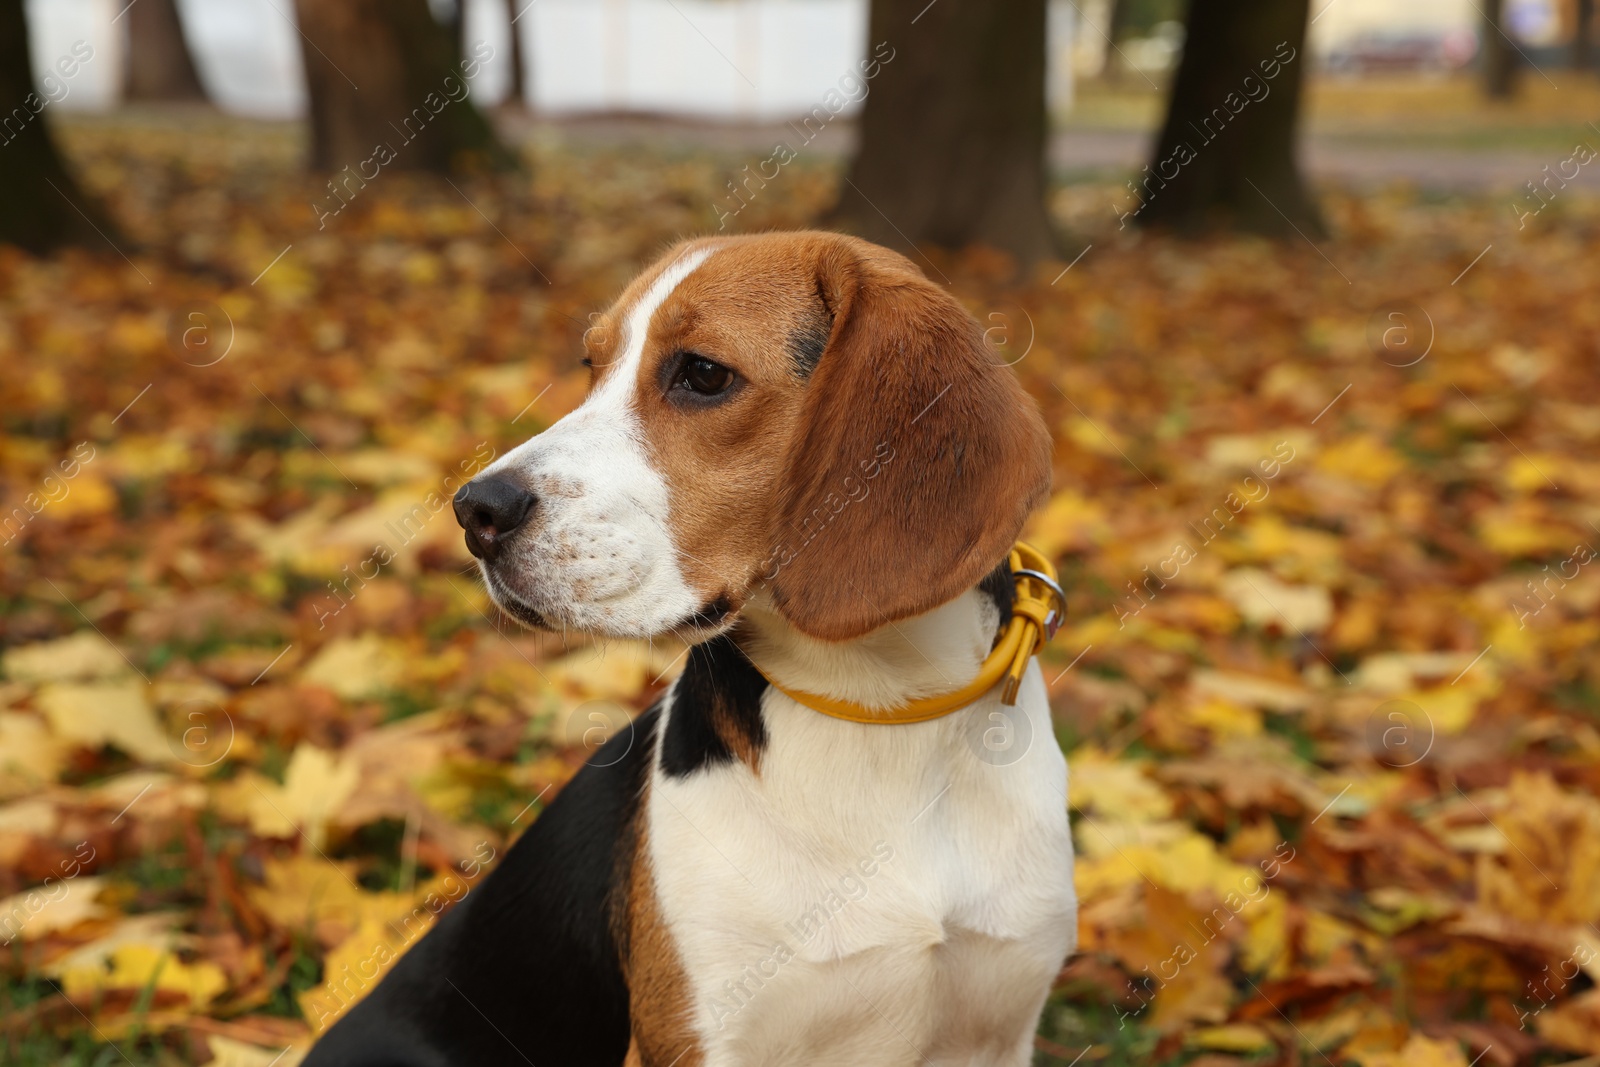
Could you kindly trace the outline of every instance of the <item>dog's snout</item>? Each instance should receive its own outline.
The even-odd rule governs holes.
[[[467,547],[474,556],[487,561],[495,559],[504,540],[522,524],[536,503],[536,496],[505,478],[491,477],[471,480],[454,496],[453,505],[457,520],[464,530]]]

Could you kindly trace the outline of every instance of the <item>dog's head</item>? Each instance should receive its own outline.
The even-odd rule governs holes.
[[[758,589],[799,631],[824,640],[847,639],[935,607],[976,584],[1003,556],[1050,483],[1049,438],[1036,408],[1007,369],[985,346],[979,326],[954,298],[930,282],[904,257],[859,240],[823,232],[694,240],[678,246],[635,280],[584,339],[592,389],[581,407],[501,458],[458,493],[454,507],[494,599],[510,615],[528,624],[634,637],[675,632],[693,641],[726,629]]]

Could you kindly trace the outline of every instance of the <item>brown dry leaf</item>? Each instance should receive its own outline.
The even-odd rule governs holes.
[[[1512,848],[1495,856],[1479,855],[1476,871],[1479,900],[1484,906],[1514,918],[1560,925],[1592,923],[1600,919],[1600,801],[1590,795],[1565,791],[1546,773],[1532,774],[1513,772],[1503,808],[1492,817],[1493,825]]]
[[[1600,1055],[1600,990],[1589,990],[1563,1003],[1542,1008],[1533,1020],[1539,1034],[1559,1047],[1582,1054]]]
[[[1160,767],[1160,778],[1171,783],[1198,785],[1216,789],[1229,807],[1236,810],[1281,806],[1287,801],[1318,812],[1335,797],[1327,794],[1279,739],[1268,736],[1234,736],[1214,746],[1212,753],[1202,758],[1170,762]]]
[[[361,735],[341,753],[341,763],[355,768],[358,780],[348,800],[339,805],[331,818],[338,826],[357,827],[384,817],[403,819],[417,816],[425,806],[417,786],[440,766],[447,755],[462,752],[460,731],[448,728],[440,715],[417,716]]]
[[[1145,893],[1143,922],[1109,935],[1104,943],[1138,975],[1149,975],[1156,986],[1148,1024],[1164,1034],[1182,1030],[1195,1022],[1222,1023],[1227,1017],[1231,991],[1222,973],[1229,957],[1229,939],[1237,928],[1225,926],[1219,930],[1204,926],[1210,914],[1191,905],[1185,895],[1150,886]]]

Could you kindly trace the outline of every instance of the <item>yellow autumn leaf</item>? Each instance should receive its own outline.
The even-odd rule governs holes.
[[[437,464],[429,457],[412,452],[377,448],[369,448],[330,457],[335,466],[347,476],[359,483],[384,485],[412,483],[426,485],[440,476]]]
[[[409,912],[414,906],[414,895],[394,892],[367,892],[355,882],[356,865],[346,862],[330,862],[315,855],[297,855],[268,861],[264,867],[264,884],[247,889],[251,902],[280,927],[293,931],[311,930],[326,943],[339,944],[367,921],[385,922]]]
[[[131,673],[130,665],[105,638],[91,629],[76,631],[62,638],[15,647],[5,652],[0,664],[6,677],[19,682],[34,683],[114,678]]]
[[[1064,425],[1066,435],[1077,447],[1092,453],[1120,458],[1126,451],[1127,446],[1116,431],[1101,421],[1080,416],[1068,419]]]
[[[1258,893],[1262,878],[1258,869],[1234,863],[1220,852],[1214,840],[1200,833],[1191,832],[1169,848],[1137,850],[1135,858],[1152,879],[1173,890],[1188,893],[1207,891],[1220,900],[1232,894]]]
[[[1069,759],[1069,801],[1075,807],[1109,819],[1141,821],[1167,818],[1172,813],[1172,801],[1162,789],[1144,773],[1141,762],[1115,759],[1091,744],[1075,749]]]
[[[404,672],[405,655],[395,642],[374,633],[365,633],[357,637],[336,639],[323,647],[301,673],[301,681],[322,686],[348,700],[367,699],[393,689],[400,683]]]
[[[66,519],[84,516],[102,515],[111,511],[117,506],[117,496],[113,487],[97,472],[84,470],[67,483],[68,491],[62,498],[51,504],[43,514],[49,518]]]
[[[1458,1043],[1451,1041],[1435,1040],[1414,1032],[1399,1051],[1358,1053],[1355,1058],[1362,1067],[1468,1067],[1468,1061]]]
[[[1361,931],[1340,919],[1317,910],[1307,910],[1300,936],[1303,948],[1310,960],[1318,963],[1327,962],[1337,951],[1360,941]]]
[[[634,695],[672,659],[669,655],[664,661],[646,642],[616,640],[593,645],[557,659],[545,667],[544,671],[553,685],[566,690],[580,699],[625,699]]]
[[[1291,961],[1289,946],[1289,898],[1286,892],[1271,890],[1262,897],[1257,890],[1257,898],[1242,914],[1245,924],[1246,933],[1239,950],[1239,964],[1245,971],[1263,976],[1267,980],[1275,980],[1289,976]]]
[[[1274,1043],[1268,1033],[1260,1027],[1249,1023],[1235,1023],[1221,1026],[1199,1028],[1191,1033],[1187,1042],[1190,1046],[1213,1051],[1252,1054],[1264,1052],[1274,1047]]]
[[[1476,517],[1476,532],[1479,541],[1492,551],[1506,557],[1540,556],[1549,553],[1561,553],[1564,557],[1572,548],[1576,538],[1561,524],[1552,522],[1537,500],[1525,499],[1507,505],[1484,508]]]
[[[1520,622],[1514,613],[1508,611],[1495,617],[1487,635],[1495,650],[1496,657],[1515,665],[1525,667],[1537,664],[1545,654],[1545,649],[1536,631]]]
[[[107,959],[108,967],[88,964],[71,967],[60,974],[60,985],[68,997],[84,997],[105,989],[143,990],[150,987],[184,994],[195,1007],[202,1008],[228,987],[227,979],[221,967],[204,959],[191,964],[182,963],[169,949],[149,944],[125,944],[113,950]]]
[[[132,434],[120,437],[106,448],[103,463],[119,479],[143,480],[164,478],[172,474],[193,470],[197,463],[197,456],[181,436],[161,434]]]
[[[1234,672],[1201,669],[1192,672],[1191,681],[1194,692],[1201,695],[1212,696],[1227,702],[1244,706],[1285,713],[1302,711],[1311,703],[1312,693],[1304,687],[1278,679]]]
[[[1255,736],[1263,731],[1263,720],[1260,711],[1219,699],[1210,699],[1188,709],[1187,718],[1195,724],[1205,728],[1217,736]]]
[[[265,1047],[213,1034],[205,1037],[212,1056],[208,1067],[297,1067],[309,1051],[303,1048]]]
[[[255,783],[256,798],[250,805],[251,826],[258,834],[274,837],[292,837],[303,831],[313,847],[321,848],[327,822],[353,793],[360,779],[360,768],[355,762],[302,742],[291,756],[282,787],[268,780]]]
[[[1103,506],[1071,490],[1064,490],[1054,494],[1042,512],[1035,515],[1025,530],[1024,539],[1052,559],[1069,548],[1086,548],[1103,543],[1110,537],[1110,529]]]
[[[329,559],[326,566],[310,566],[308,561],[315,561],[323,551],[320,547],[322,539],[333,517],[343,510],[343,501],[334,495],[317,498],[311,505],[276,523],[269,523],[253,512],[239,512],[232,516],[236,534],[259,553],[269,563],[291,566],[305,573],[337,573],[342,565],[352,563],[349,558]]]
[[[1277,429],[1248,434],[1220,434],[1212,437],[1206,442],[1205,460],[1211,467],[1240,468],[1259,478],[1267,471],[1282,467],[1281,455],[1299,456],[1310,450],[1314,441],[1312,434],[1299,427],[1285,427]],[[1265,460],[1267,467],[1260,466]]]
[[[159,725],[147,696],[147,688],[142,682],[132,680],[124,682],[77,683],[52,683],[41,688],[36,699],[54,734],[64,741],[92,748],[111,743],[136,759],[149,763],[171,762],[174,758],[171,744]]]
[[[96,900],[106,883],[103,877],[80,876],[75,878],[52,877],[47,883],[22,891],[0,900],[0,944],[5,944],[18,937],[24,942],[38,939],[55,932],[69,930],[80,924],[104,916],[104,910]]]
[[[323,965],[324,980],[320,985],[302,992],[298,998],[302,1013],[315,1032],[319,1034],[368,994],[403,954],[405,949],[432,926],[432,916],[412,934],[400,933],[389,922],[368,918],[346,939],[325,957]]]
[[[1227,573],[1219,583],[1219,592],[1237,608],[1242,616],[1252,625],[1263,628],[1276,625],[1298,633],[1313,634],[1325,629],[1332,620],[1332,601],[1327,589],[1319,586],[1295,585],[1283,582],[1270,572],[1255,568],[1240,568]]]
[[[1346,438],[1324,447],[1312,462],[1316,467],[1327,473],[1356,482],[1374,486],[1384,485],[1405,467],[1405,461],[1394,449],[1374,436],[1364,434]]]
[[[1421,709],[1429,726],[1440,735],[1451,736],[1461,733],[1471,724],[1479,704],[1498,687],[1485,683],[1469,684],[1465,679],[1457,685],[1405,692],[1397,699],[1414,704]]]
[[[0,712],[0,800],[34,792],[55,779],[63,762],[63,744],[48,729],[42,720],[32,715],[10,712]]]
[[[1567,463],[1564,457],[1547,453],[1514,456],[1508,461],[1504,475],[1504,482],[1512,490],[1519,493],[1533,493],[1549,489],[1552,483],[1563,477]]]
[[[1270,564],[1276,573],[1303,581],[1325,583],[1337,581],[1345,571],[1340,540],[1327,532],[1291,525],[1278,515],[1270,513],[1251,513],[1238,528],[1234,540],[1219,542],[1217,546],[1231,561]]]

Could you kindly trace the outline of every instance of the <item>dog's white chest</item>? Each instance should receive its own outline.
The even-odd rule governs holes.
[[[679,779],[656,774],[650,788],[648,842],[660,908],[688,976],[693,1021],[709,1066],[770,1064],[1025,1064],[1034,1026],[1049,983],[1074,944],[1076,922],[1064,762],[1050,729],[1044,689],[1035,663],[1016,707],[1000,713],[997,693],[957,715],[910,726],[865,726],[825,718],[770,690],[763,704],[768,736],[758,775],[736,760]]]

